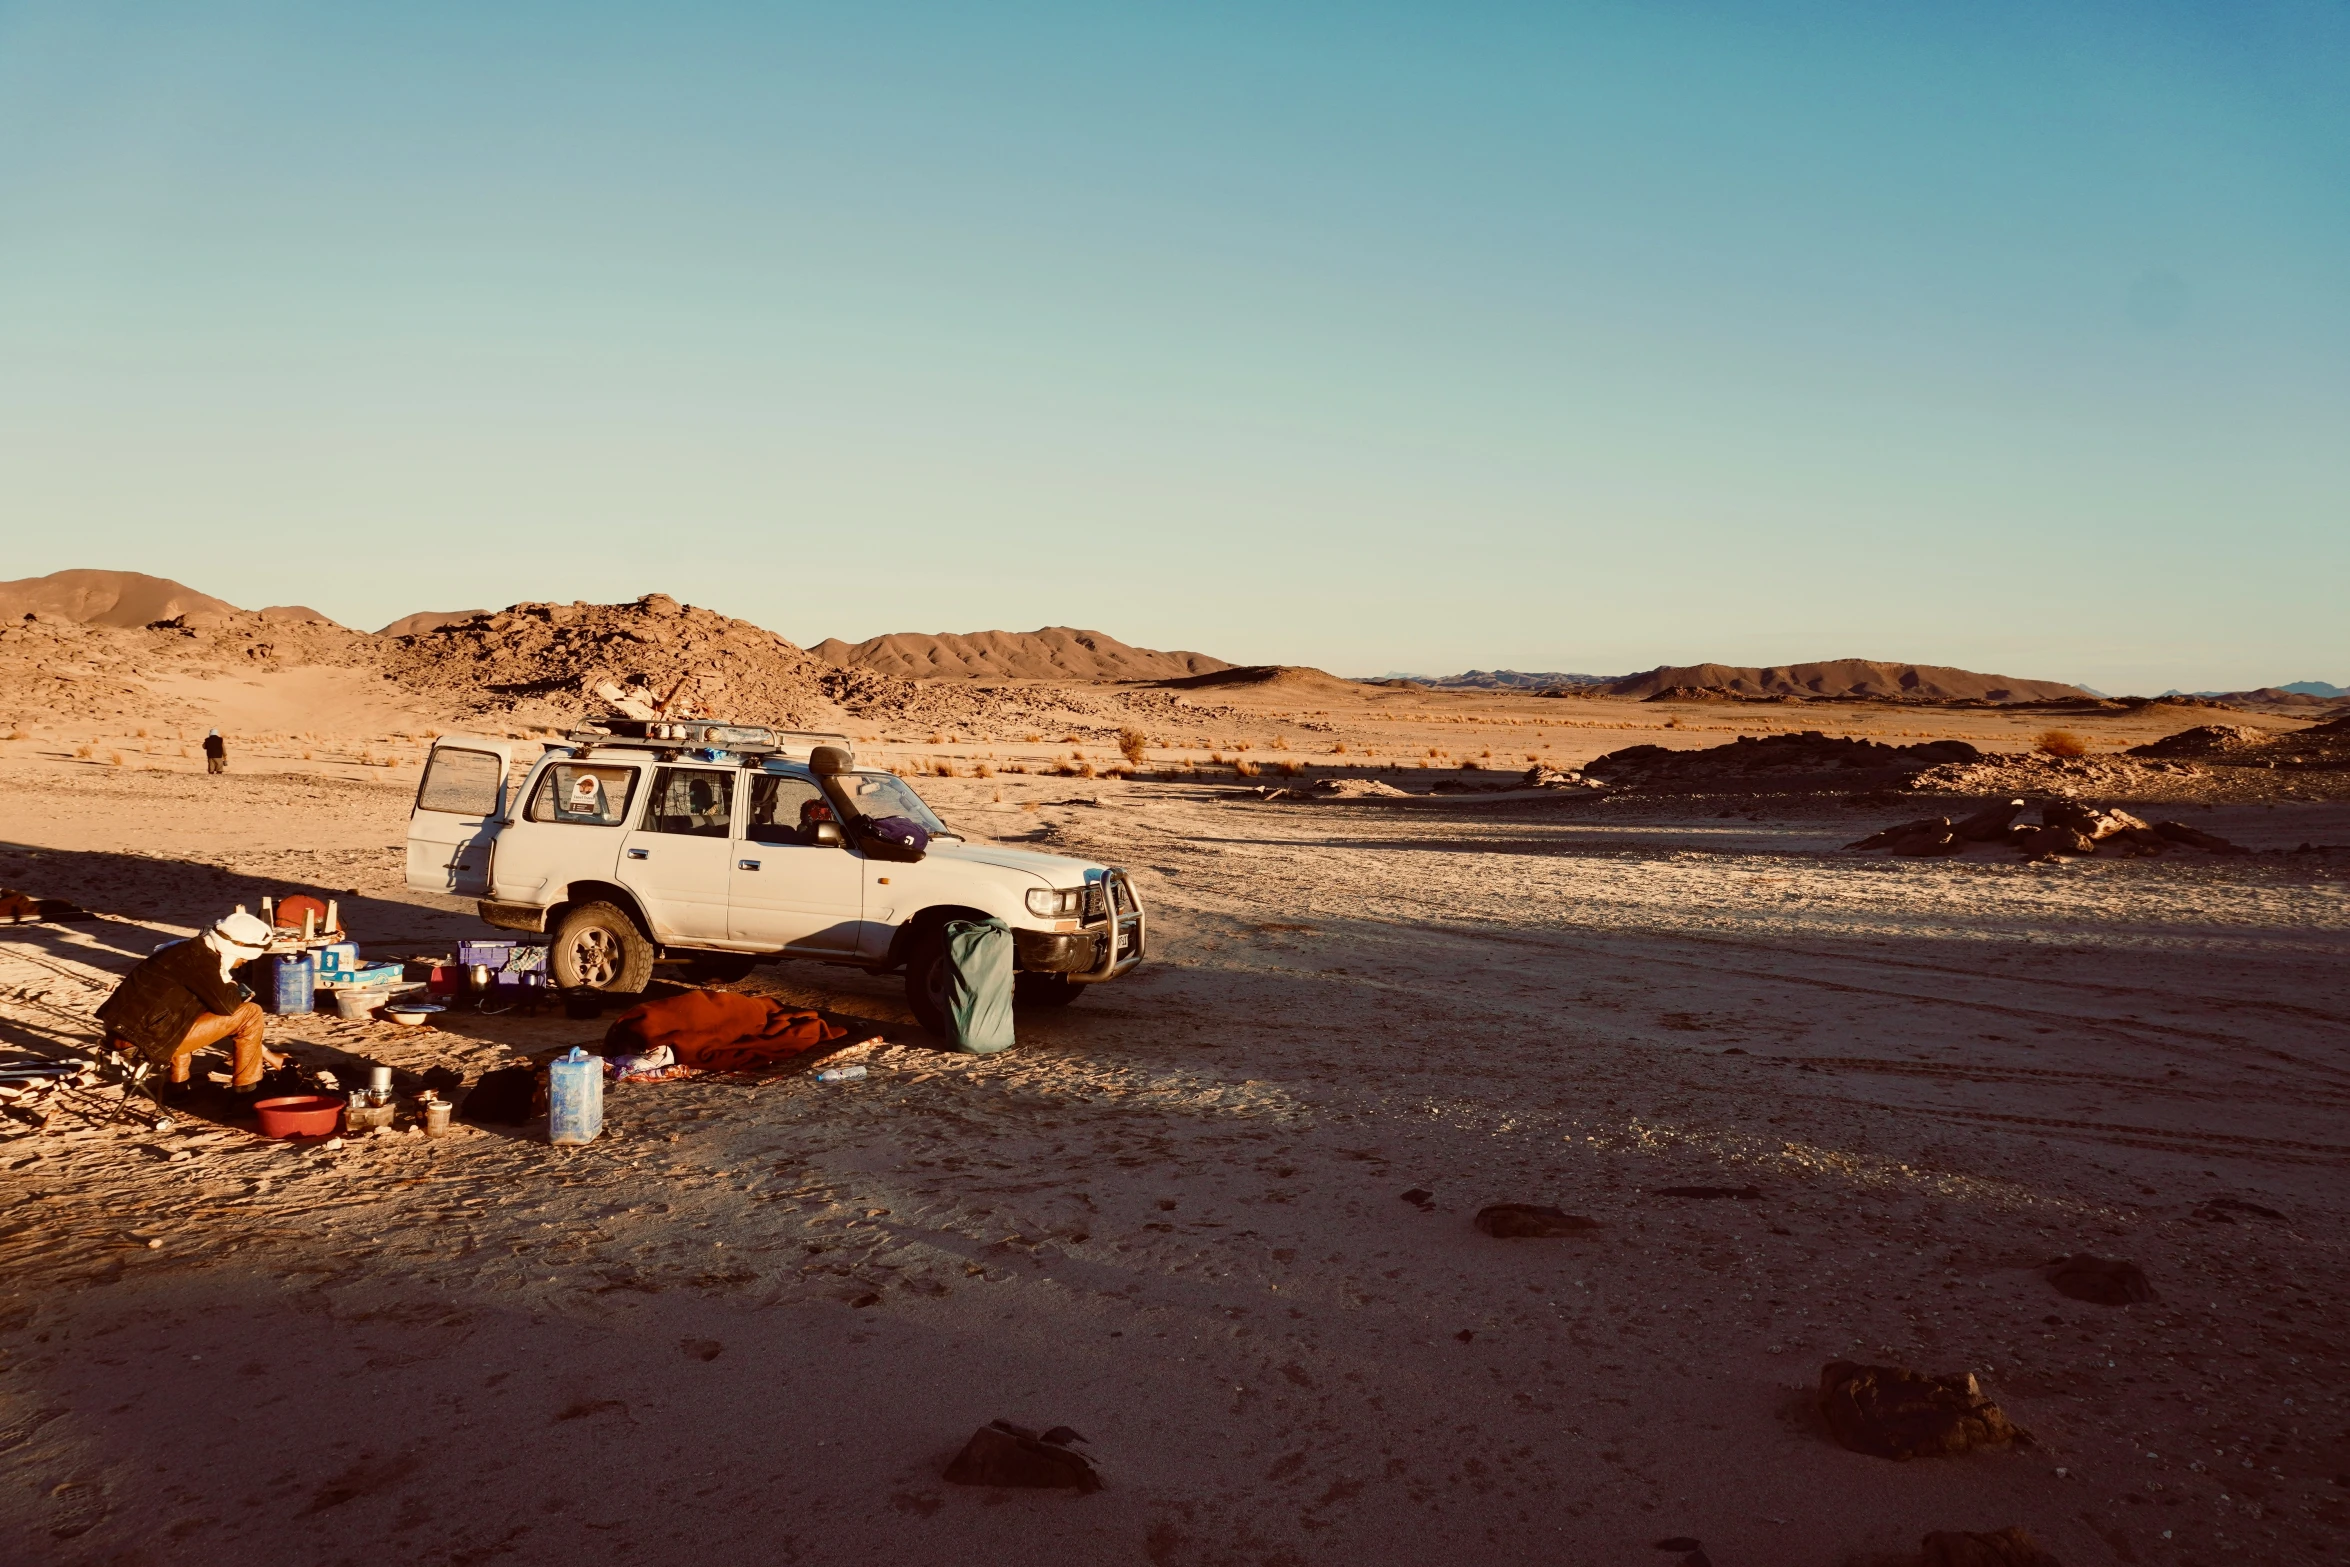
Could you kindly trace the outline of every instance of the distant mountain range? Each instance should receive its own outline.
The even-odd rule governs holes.
[[[1440,689],[1539,689],[1548,687],[1601,685],[1619,677],[1560,672],[1531,672],[1511,670],[1472,670],[1461,674],[1442,677],[1395,672],[1384,675],[1361,678],[1362,683],[1405,681]]]
[[[2251,705],[2320,708],[2350,696],[2350,690],[2327,682],[2310,680],[2240,691],[2174,691],[2162,693],[2167,696],[2188,696]]]
[[[1447,677],[1389,675],[1384,680],[1407,680],[1439,689],[1526,689],[1579,688],[1603,695],[1649,698],[1667,691],[1722,698],[1902,699],[1924,701],[1978,700],[1994,702],[2062,700],[2087,695],[2083,688],[2066,683],[2024,679],[1937,666],[1843,658],[1781,666],[1728,666],[1717,664],[1669,666],[1622,676],[1507,671],[1474,671]]]

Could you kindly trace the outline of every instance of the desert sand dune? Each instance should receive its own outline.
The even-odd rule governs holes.
[[[0,582],[0,619],[17,620],[30,612],[74,622],[116,628],[132,628],[194,612],[235,613],[236,606],[173,581],[133,572],[73,568],[42,577]]]

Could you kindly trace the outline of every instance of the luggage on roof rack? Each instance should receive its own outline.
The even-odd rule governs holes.
[[[780,755],[805,757],[820,746],[835,745],[854,754],[848,735],[830,732],[777,730],[770,727],[709,720],[637,720],[618,716],[599,721],[594,727],[573,730],[565,737],[572,745],[602,749],[704,750],[753,757]]]

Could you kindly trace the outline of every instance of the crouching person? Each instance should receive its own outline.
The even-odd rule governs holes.
[[[226,916],[197,938],[173,944],[139,963],[97,1010],[112,1039],[120,1040],[167,1070],[174,1085],[189,1082],[193,1054],[210,1045],[230,1041],[233,1088],[242,1094],[256,1091],[266,1070],[283,1064],[283,1057],[264,1048],[265,1015],[231,975],[234,967],[263,955],[272,934],[267,923],[241,910]]]

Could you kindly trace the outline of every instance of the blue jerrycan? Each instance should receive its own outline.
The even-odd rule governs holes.
[[[314,1011],[316,1006],[315,975],[312,958],[306,953],[273,955],[264,964],[270,981],[269,989],[261,993],[266,1010],[281,1015],[301,1014]]]

